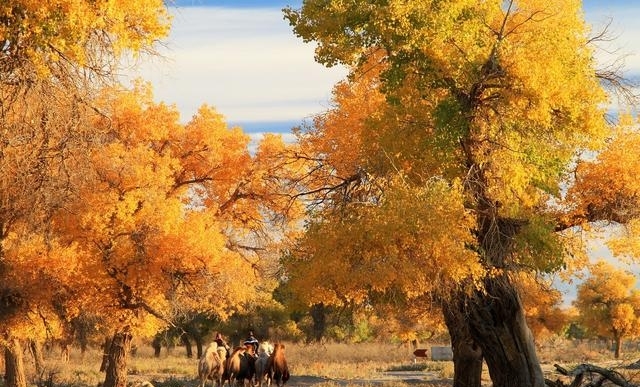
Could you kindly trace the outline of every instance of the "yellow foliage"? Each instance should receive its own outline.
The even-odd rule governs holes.
[[[54,0],[50,1],[18,0],[0,4],[0,34],[2,62],[0,93],[3,103],[0,120],[3,142],[0,148],[0,190],[4,199],[1,206],[3,229],[1,265],[3,293],[10,296],[1,316],[4,338],[44,338],[45,334],[60,335],[71,320],[83,311],[100,311],[111,317],[105,306],[113,307],[113,299],[103,296],[114,290],[101,274],[101,263],[88,247],[91,241],[74,232],[90,223],[103,234],[140,226],[140,221],[132,218],[141,201],[160,199],[152,193],[152,188],[173,183],[168,180],[153,180],[152,175],[156,167],[170,170],[176,166],[170,159],[155,163],[143,148],[113,143],[114,134],[122,127],[108,125],[108,118],[94,110],[103,103],[92,100],[99,81],[109,82],[124,55],[151,50],[156,41],[167,34],[169,26],[168,13],[161,0],[119,1]],[[147,120],[131,121],[128,126],[139,128],[140,142],[152,137],[154,126],[162,127],[153,117],[173,123],[178,113],[168,120],[167,108],[158,105],[156,113],[147,112]],[[67,216],[69,211],[85,209],[70,200],[77,200],[86,194],[87,206],[96,205],[95,211]],[[98,173],[103,173],[102,185],[93,180],[94,174],[87,172],[92,161],[99,163]],[[120,221],[121,228],[110,229],[109,215]],[[109,191],[109,184],[121,185],[128,193]],[[150,296],[149,305],[161,305],[154,296]],[[105,193],[105,197],[98,199],[99,193]],[[124,251],[131,247],[117,246]],[[136,118],[135,111],[128,116]],[[112,210],[101,207],[111,205]]]
[[[248,151],[249,137],[238,128],[228,128],[222,117],[212,108],[203,106],[189,123],[182,125],[175,107],[154,103],[149,85],[138,83],[132,90],[109,88],[95,101],[90,141],[77,157],[65,160],[73,174],[67,176],[74,193],[52,216],[50,238],[36,232],[32,241],[9,234],[4,243],[12,268],[19,270],[36,262],[39,269],[30,271],[39,278],[17,280],[15,289],[40,310],[51,308],[50,296],[54,293],[64,316],[49,311],[46,318],[68,320],[85,311],[101,317],[106,326],[130,326],[135,335],[152,336],[176,314],[186,310],[214,314],[223,320],[245,303],[265,298],[272,283],[263,278],[275,258],[262,252],[282,242],[272,219],[277,216],[286,219],[291,195],[285,194],[286,163],[282,161],[288,151],[281,139],[269,136],[259,145],[259,153],[253,158]],[[51,287],[40,287],[42,294],[29,288],[39,280],[47,280]],[[27,321],[22,334],[35,326]],[[8,325],[18,329],[19,321]],[[15,313],[17,319],[27,315]]]
[[[566,325],[569,319],[568,314],[561,308],[562,298],[561,292],[551,287],[547,280],[537,277],[531,273],[522,272],[518,273],[517,282],[523,303],[528,326],[531,330],[533,335],[538,342],[542,341],[546,338],[559,334]]]
[[[379,106],[368,120],[385,122],[374,126],[376,132],[364,133],[361,128],[366,121],[356,116],[368,114],[372,102],[381,103],[375,92],[361,93],[359,105],[342,101],[340,113],[356,118],[350,122],[334,120],[349,140],[362,131],[365,149],[387,158],[398,168],[410,169],[417,174],[465,173],[464,164],[472,163],[482,168],[488,197],[500,203],[505,216],[521,216],[545,203],[549,194],[558,194],[563,169],[579,149],[601,146],[607,132],[603,107],[607,98],[595,75],[592,52],[587,43],[587,31],[579,1],[519,1],[507,10],[502,2],[452,1],[445,3],[432,1],[410,2],[396,0],[380,5],[347,5],[340,1],[307,1],[299,11],[289,9],[285,12],[298,35],[318,42],[317,59],[326,64],[341,62],[352,66],[352,83],[384,90],[391,103],[383,109],[394,111],[388,116]],[[428,164],[417,164],[419,152],[434,157]],[[325,122],[318,122],[326,131],[327,141],[335,141]],[[341,157],[348,163],[354,157],[362,158],[356,151],[349,158]],[[331,111],[329,118],[340,115]],[[394,160],[397,154],[405,161]],[[359,31],[344,35],[343,31]],[[360,142],[353,141],[355,150]]]
[[[96,71],[112,61],[117,62],[125,51],[139,52],[146,49],[150,49],[157,40],[167,35],[169,27],[170,18],[162,0],[123,1],[119,0],[100,1],[78,0],[53,0],[44,2],[37,0],[18,0],[4,3],[0,8],[0,19],[4,20],[0,27],[0,39],[3,43],[2,51],[14,64],[28,63],[39,76],[46,77],[58,69],[70,64]]]
[[[313,206],[307,232],[292,251],[289,263],[292,284],[303,300],[336,304],[368,302],[381,294],[411,299],[448,290],[448,286],[465,285],[508,269],[517,271],[524,266],[540,271],[558,270],[566,257],[578,269],[585,261],[579,242],[566,233],[557,237],[554,200],[560,197],[576,153],[600,149],[610,131],[604,117],[608,97],[598,81],[580,0],[524,0],[516,2],[459,0],[453,1],[415,1],[393,0],[367,3],[336,0],[307,0],[299,10],[285,9],[285,15],[299,38],[317,43],[316,59],[327,66],[343,63],[351,69],[349,78],[334,89],[334,107],[314,121],[314,127],[300,134],[301,152],[311,173],[303,181],[317,207]],[[532,318],[545,320],[556,329],[563,319],[560,312],[546,315],[531,304]],[[562,242],[570,247],[571,256],[563,257]],[[558,301],[553,297],[545,301],[552,305]]]
[[[483,271],[476,256],[466,247],[473,242],[470,230],[472,223],[463,206],[459,187],[450,187],[442,181],[435,181],[423,188],[411,188],[398,179],[388,185],[380,205],[353,204],[349,216],[342,218],[335,214],[326,214],[323,220],[311,224],[306,234],[300,241],[287,265],[292,286],[296,289],[297,296],[310,303],[323,302],[327,304],[362,303],[373,294],[394,290],[411,300],[429,294],[444,294],[462,280],[478,275]]]
[[[633,274],[616,268],[604,261],[600,261],[590,267],[590,276],[579,286],[575,306],[580,312],[582,322],[592,333],[614,339],[637,337],[640,333],[639,327],[640,309],[640,299],[635,288],[636,279]]]

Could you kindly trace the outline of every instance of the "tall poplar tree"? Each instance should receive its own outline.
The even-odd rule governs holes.
[[[480,386],[483,359],[487,363],[494,386],[544,386],[544,380],[516,284],[517,272],[526,268],[535,271],[557,270],[563,263],[563,247],[557,232],[587,220],[584,216],[567,221],[551,203],[560,199],[567,174],[580,153],[599,149],[609,133],[604,110],[608,98],[598,78],[579,1],[399,1],[346,2],[335,0],[306,0],[300,10],[286,9],[285,14],[296,34],[308,42],[317,42],[316,60],[329,66],[343,63],[351,69],[350,80],[337,88],[337,107],[315,121],[309,133],[302,133],[302,146],[308,146],[306,158],[315,162],[314,172],[326,167],[322,179],[306,179],[316,201],[333,204],[316,206],[306,234],[292,253],[289,262],[293,284],[304,275],[309,284],[298,283],[301,290],[315,288],[316,296],[308,292],[308,300],[340,303],[429,297],[442,308],[453,344],[456,386]]]

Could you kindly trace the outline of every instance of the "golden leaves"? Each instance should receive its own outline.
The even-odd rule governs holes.
[[[589,221],[613,221],[624,224],[632,221],[640,215],[637,210],[640,193],[640,186],[637,177],[637,171],[640,166],[640,159],[637,155],[637,150],[640,145],[640,134],[632,127],[620,126],[614,133],[613,137],[608,143],[606,148],[596,155],[595,159],[579,163],[576,169],[576,178],[575,183],[567,193],[567,205],[571,209],[567,217],[574,223]]]
[[[634,337],[640,334],[638,327],[640,308],[640,298],[638,298],[637,291],[633,290],[636,280],[633,274],[617,268],[601,260],[590,267],[591,275],[578,288],[577,298],[574,305],[580,310],[583,324],[595,333],[607,337],[618,339],[624,337]]]
[[[33,0],[21,0],[7,3],[0,8],[0,17],[4,21],[0,27],[0,39],[3,43],[3,51],[14,64],[28,63],[39,76],[48,77],[57,66],[64,65],[78,66],[94,72],[100,73],[109,62],[119,60],[124,51],[129,50],[135,53],[152,47],[156,40],[167,35],[170,19],[162,0],[145,0],[133,2],[121,1],[56,0],[44,2]],[[105,58],[107,63],[97,63]],[[5,72],[14,70],[5,68]]]
[[[287,13],[298,35],[317,42],[321,61],[342,61],[352,65],[352,84],[373,85],[387,97],[369,118],[368,131],[361,130],[364,120],[349,122],[344,138],[358,137],[351,133],[362,133],[361,141],[371,152],[386,153],[388,158],[400,153],[406,158],[422,146],[423,153],[430,153],[435,160],[413,158],[397,162],[402,168],[416,170],[416,163],[432,162],[427,173],[464,173],[464,163],[473,162],[486,171],[488,192],[493,200],[500,201],[509,216],[538,207],[551,194],[558,194],[562,173],[577,150],[601,146],[606,132],[603,107],[606,97],[596,78],[579,1],[518,1],[508,10],[499,2],[454,1],[450,2],[419,2],[389,1],[384,6],[350,7],[340,2],[306,2],[300,11]],[[473,145],[467,162],[458,154],[461,138]],[[343,115],[353,110],[341,101]],[[367,100],[361,97],[360,104],[365,115]],[[324,121],[315,123],[330,129]],[[395,112],[385,118],[383,111]],[[385,121],[376,126],[369,121]],[[447,110],[446,103],[455,107]]]
[[[560,333],[565,326],[569,317],[562,307],[562,295],[560,291],[553,289],[549,281],[538,277],[533,273],[519,272],[517,276],[516,280],[520,295],[523,302],[527,323],[537,341],[542,341],[546,338]]]
[[[13,330],[15,335],[27,337],[39,328],[28,320],[30,312],[63,324],[83,311],[100,316],[105,324],[130,324],[137,334],[152,334],[175,314],[186,311],[203,311],[225,318],[242,304],[263,297],[274,284],[261,278],[277,258],[271,249],[281,243],[290,214],[301,215],[300,209],[290,203],[292,196],[287,185],[294,171],[284,159],[289,151],[280,137],[268,136],[259,145],[254,157],[249,152],[249,137],[238,128],[229,128],[221,115],[204,105],[188,124],[181,124],[175,107],[155,103],[149,86],[139,82],[131,91],[115,87],[107,88],[92,102],[95,109],[73,111],[82,117],[81,144],[62,149],[64,157],[54,152],[50,167],[66,182],[64,193],[57,193],[58,185],[43,185],[30,199],[61,195],[52,208],[29,201],[35,220],[46,219],[46,224],[30,224],[31,218],[19,218],[3,240],[3,264],[7,267],[3,280],[12,281],[11,288],[26,300],[19,312],[3,317],[3,324]],[[51,127],[46,138],[54,139],[72,137],[61,127]],[[59,116],[65,119],[67,111],[60,110]]]
[[[482,272],[478,259],[467,247],[473,242],[470,228],[473,223],[462,205],[461,194],[457,187],[449,187],[444,181],[433,181],[423,188],[412,188],[399,179],[389,183],[379,204],[352,203],[347,216],[325,214],[323,219],[311,224],[287,265],[291,276],[291,282],[300,296],[310,302],[339,303],[350,302],[361,303],[373,294],[396,291],[409,299],[423,296],[428,293],[444,293],[457,283]]]

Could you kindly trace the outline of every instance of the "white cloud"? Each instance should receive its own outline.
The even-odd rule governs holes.
[[[165,60],[156,59],[145,62],[140,68],[140,75],[153,83],[156,99],[176,104],[182,115],[183,120],[188,120],[204,102],[213,106],[230,121],[269,121],[300,120],[327,109],[333,85],[347,74],[344,68],[326,68],[314,61],[314,46],[303,42],[295,36],[279,9],[235,9],[208,7],[171,8],[174,15],[172,31],[167,41],[167,48],[161,50]]]

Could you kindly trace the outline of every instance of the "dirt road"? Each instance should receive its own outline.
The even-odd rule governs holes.
[[[410,371],[388,371],[373,379],[335,379],[301,375],[292,375],[287,385],[304,387],[313,386],[321,384],[337,384],[341,386],[354,385],[376,386],[392,382],[402,382],[408,384],[424,384],[428,382],[430,386],[452,386],[452,380],[444,380],[439,377],[438,373],[434,372]]]

